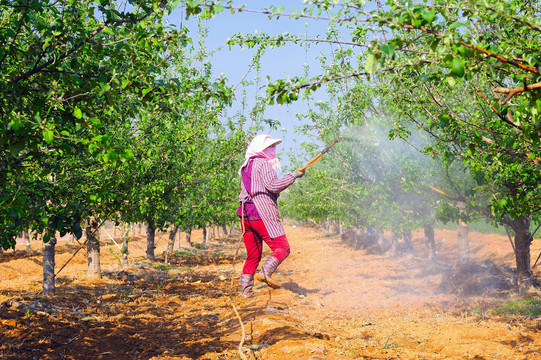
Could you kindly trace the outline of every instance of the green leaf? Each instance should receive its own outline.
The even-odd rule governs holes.
[[[49,229],[45,230],[43,237],[43,241],[44,243],[48,243],[50,241],[51,235],[49,230],[47,230]]]
[[[462,26],[463,26],[465,25],[459,22],[455,22],[453,23],[449,26],[448,30],[451,31]]]
[[[46,38],[43,45],[42,46],[42,50],[46,50],[49,46],[52,39],[53,38],[48,37],[50,38]]]
[[[10,146],[10,152],[13,157],[18,156],[21,151],[25,148],[25,144],[24,141],[18,141]]]
[[[52,143],[53,139],[54,139],[54,135],[53,131],[47,129],[43,131],[43,135],[44,139],[48,144]]]
[[[108,150],[108,154],[110,159],[114,162],[114,161],[118,160],[118,154],[115,150],[111,149],[112,150]]]
[[[447,79],[446,80],[448,84],[452,87],[454,87],[456,85],[456,81],[454,77],[449,76],[445,78]]]
[[[377,62],[374,54],[368,54],[365,64],[365,71],[370,74],[375,72],[377,69]]]
[[[465,72],[465,60],[461,58],[453,58],[451,65],[451,73],[456,76],[459,77],[463,77]]]
[[[389,57],[393,57],[395,53],[395,48],[396,50],[397,46],[396,44],[383,44],[381,48],[382,52],[389,56]]]
[[[124,150],[124,158],[128,160],[132,159],[134,158],[134,154],[132,150],[128,148]]]
[[[77,119],[81,119],[82,117],[82,112],[80,108],[75,108],[73,114]]]
[[[434,20],[436,13],[435,15],[435,11],[431,10],[425,10],[422,12],[422,16],[425,21],[429,24],[431,24]]]
[[[18,129],[19,131],[20,125],[20,119],[17,117],[11,119],[11,129],[13,129],[16,133]]]
[[[143,89],[142,94],[143,97],[147,95],[146,94],[152,90],[152,88],[151,87]]]

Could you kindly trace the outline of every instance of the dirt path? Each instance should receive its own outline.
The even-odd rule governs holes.
[[[256,286],[257,297],[243,300],[237,296],[237,279],[234,279],[234,300],[245,325],[245,345],[250,358],[262,359],[541,359],[541,318],[496,315],[492,309],[513,297],[508,288],[512,275],[513,258],[507,238],[471,233],[472,266],[456,268],[456,235],[447,231],[437,231],[439,253],[435,261],[428,260],[421,237],[413,235],[414,251],[392,258],[367,249],[353,250],[337,238],[312,228],[287,226],[286,230],[292,249],[291,255],[279,268],[278,278],[284,283],[281,289],[271,290],[261,284]],[[232,273],[232,265],[237,243],[235,238],[211,243],[208,249],[183,249],[166,265],[161,255],[155,263],[144,260],[145,240],[141,238],[130,244],[131,268],[123,270],[119,267],[114,243],[103,243],[102,250],[103,280],[86,279],[86,257],[82,250],[57,278],[57,296],[49,298],[39,295],[41,284],[41,256],[38,251],[0,254],[0,358],[11,359],[239,359],[237,347],[241,338],[241,329],[230,305],[231,274],[239,275],[243,259],[238,259]],[[57,269],[70,257],[74,250],[60,241],[57,258]],[[166,247],[164,235],[155,251],[159,256]],[[541,251],[537,240],[532,246],[532,255]],[[533,292],[528,295],[539,300],[540,293]],[[195,233],[195,241],[200,240],[200,233]]]

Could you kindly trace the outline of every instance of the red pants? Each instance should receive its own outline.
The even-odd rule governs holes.
[[[262,257],[263,241],[270,247],[272,251],[271,256],[274,256],[280,263],[290,254],[290,247],[285,235],[272,239],[271,239],[265,226],[262,220],[250,221],[245,220],[244,223],[245,230],[243,238],[247,253],[247,258],[242,271],[243,274],[254,274]]]

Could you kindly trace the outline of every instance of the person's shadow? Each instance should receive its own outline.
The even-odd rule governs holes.
[[[302,295],[305,296],[308,294],[312,293],[316,293],[320,291],[320,289],[307,289],[300,286],[296,283],[292,281],[290,281],[286,283],[282,283],[281,287],[294,293],[298,295]]]

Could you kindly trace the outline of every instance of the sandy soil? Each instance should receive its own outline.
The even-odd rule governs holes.
[[[237,277],[241,270],[244,253],[235,258],[239,235],[210,242],[206,249],[182,248],[166,264],[162,255],[166,245],[166,235],[157,240],[157,261],[144,260],[145,240],[139,236],[130,245],[130,268],[122,269],[118,262],[118,249],[114,243],[104,241],[101,250],[102,280],[91,280],[86,277],[86,253],[82,249],[57,276],[57,294],[52,297],[41,296],[41,248],[38,242],[32,242],[33,251],[24,251],[24,245],[19,245],[15,254],[10,251],[0,254],[0,359],[239,359],[238,347],[242,339],[247,358],[252,359],[514,359],[541,359],[541,319],[515,315],[497,315],[494,309],[517,296],[512,284],[514,259],[507,237],[470,233],[472,263],[466,266],[456,266],[456,233],[449,231],[436,231],[438,253],[435,260],[429,260],[420,234],[413,234],[413,251],[392,258],[369,247],[356,250],[344,243],[341,238],[310,227],[286,226],[292,250],[291,255],[280,267],[277,277],[284,285],[274,291],[259,283],[256,287],[257,297],[242,300],[238,295]],[[57,246],[57,270],[68,261],[78,247],[61,240]],[[533,262],[541,250],[540,240],[535,240],[532,246]],[[243,319],[244,330],[235,316],[232,300]],[[525,295],[540,300],[541,292],[534,289]],[[195,242],[200,241],[201,233],[195,233]],[[541,277],[539,264],[535,276]]]

